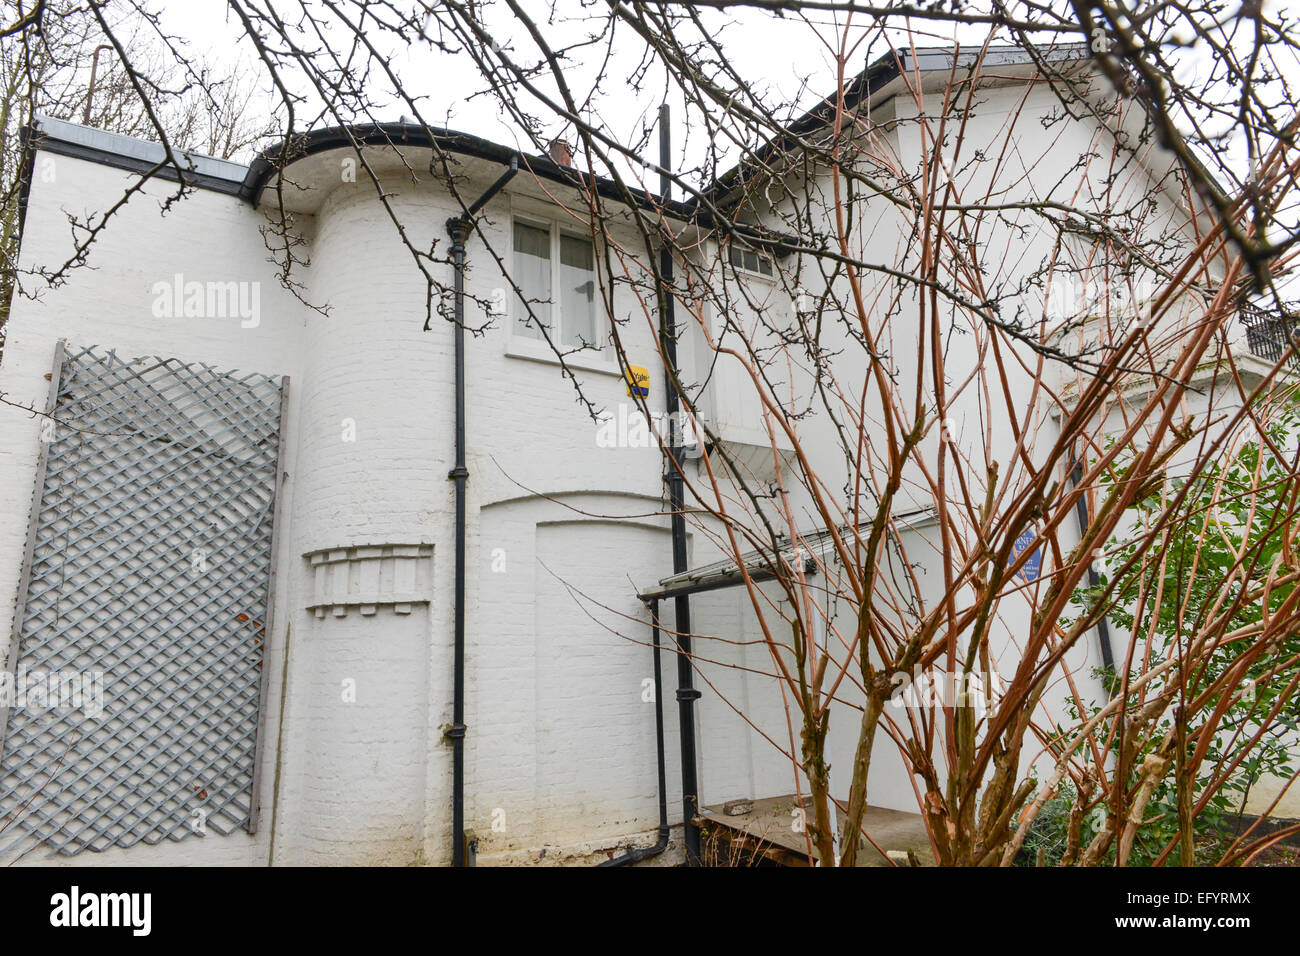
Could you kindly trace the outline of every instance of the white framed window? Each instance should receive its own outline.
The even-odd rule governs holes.
[[[513,219],[513,277],[522,297],[517,296],[513,329],[513,335],[540,341],[544,338],[539,323],[546,327],[552,341],[564,347],[600,349],[603,324],[599,319],[595,248],[591,238],[561,228],[557,222],[516,215]]]
[[[737,270],[770,279],[774,277],[775,270],[773,260],[768,253],[747,247],[737,240],[732,240],[727,243],[729,264]]]

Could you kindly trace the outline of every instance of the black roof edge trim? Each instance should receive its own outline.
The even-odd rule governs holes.
[[[751,158],[743,161],[716,179],[705,193],[713,202],[736,187],[743,185],[750,179],[763,174],[763,167],[775,156],[786,152],[797,144],[797,139],[824,125],[828,114],[834,110],[834,103],[828,98],[822,100],[784,128],[760,147]],[[878,60],[851,81],[845,94],[845,110],[853,110],[865,99],[901,74],[897,62],[892,52]]]
[[[729,221],[721,226],[695,202],[670,201],[663,203],[655,193],[622,185],[611,179],[558,164],[549,158],[526,153],[473,135],[453,130],[396,122],[339,126],[314,130],[280,142],[265,150],[254,159],[239,190],[240,197],[254,206],[259,204],[266,188],[281,166],[318,153],[364,146],[406,146],[439,149],[507,165],[516,160],[520,169],[546,179],[581,189],[593,187],[603,198],[622,203],[627,202],[656,213],[661,210],[672,218],[743,235],[751,242],[780,256],[788,255],[798,247],[792,237]]]
[[[36,150],[35,143],[36,133],[32,124],[23,124],[19,131],[20,157],[18,172],[18,200],[17,231],[12,266],[17,270],[21,255],[21,250]],[[18,289],[15,282],[14,295]]]
[[[263,151],[253,160],[240,190],[240,197],[257,206],[267,185],[282,166],[318,153],[357,145],[428,148],[434,148],[504,164],[516,158],[520,169],[546,179],[581,188],[594,184],[599,194],[605,198],[626,202],[630,196],[637,205],[660,207],[656,195],[643,190],[622,186],[613,180],[558,164],[549,158],[533,155],[469,134],[450,129],[395,122],[361,124],[318,129],[283,140]],[[686,203],[670,202],[663,208],[682,219],[691,219],[691,207]]]

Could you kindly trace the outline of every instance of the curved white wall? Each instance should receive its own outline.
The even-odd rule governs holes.
[[[292,549],[300,561],[296,606],[302,625],[294,637],[288,765],[294,799],[285,801],[286,862],[410,863],[420,858],[425,840],[429,706],[447,694],[433,685],[430,646],[436,630],[439,647],[449,642],[449,632],[433,626],[430,609],[446,606],[450,579],[435,575],[434,567],[450,566],[450,486],[446,479],[453,441],[451,332],[444,322],[423,333],[424,285],[369,184],[343,184],[320,208],[308,296],[328,314],[309,313],[302,337],[305,371],[297,398],[301,408],[297,504],[292,523]],[[410,229],[431,231],[413,238],[425,247],[446,217],[428,191],[409,187],[393,200]],[[424,543],[435,547],[401,560],[381,558],[382,549]],[[339,579],[331,605],[323,608],[317,573]],[[417,600],[385,603],[383,598],[403,597],[418,576]],[[309,552],[315,561],[337,558],[319,573],[308,566]],[[403,560],[410,583],[388,580],[402,575]]]

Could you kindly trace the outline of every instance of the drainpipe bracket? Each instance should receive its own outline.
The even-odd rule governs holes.
[[[457,216],[446,219],[445,228],[453,244],[453,252],[458,246],[462,248],[471,224],[469,219],[464,216]]]
[[[679,701],[693,701],[702,698],[702,692],[694,688],[680,688],[676,690],[676,699]]]
[[[448,472],[448,480],[461,480],[469,478],[469,472],[467,467],[463,465],[458,465]]]
[[[454,740],[465,739],[467,732],[467,726],[464,724],[453,724],[446,727],[444,731],[444,738]]]

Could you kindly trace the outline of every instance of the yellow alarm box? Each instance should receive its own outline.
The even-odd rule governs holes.
[[[647,368],[636,366],[629,366],[626,371],[627,393],[629,397],[637,396],[642,397],[648,396],[650,391],[649,382],[649,374]]]

